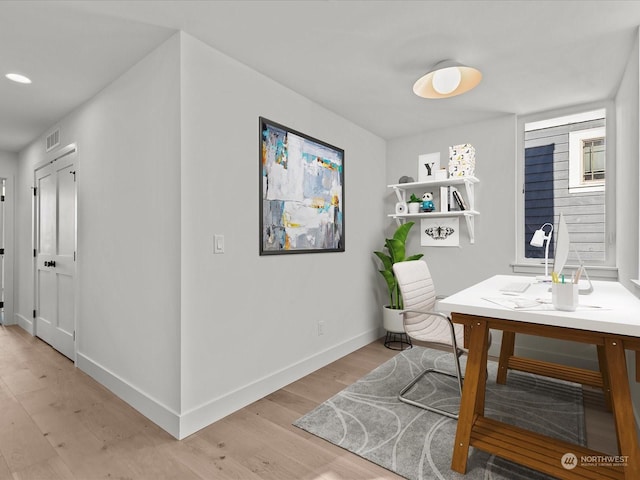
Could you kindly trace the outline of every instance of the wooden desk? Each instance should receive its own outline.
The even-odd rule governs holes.
[[[526,277],[496,276],[440,301],[440,311],[450,311],[453,321],[467,326],[470,332],[468,358],[451,468],[455,471],[465,474],[469,447],[471,446],[559,478],[574,479],[598,479],[611,478],[631,480],[640,479],[640,455],[626,367],[625,349],[640,350],[640,300],[616,282],[594,282],[594,293],[580,298],[581,304],[596,305],[603,308],[579,308],[574,312],[563,312],[552,310],[517,310],[506,308],[484,299],[500,297],[500,288],[515,280],[522,281]],[[513,334],[518,333],[581,342],[596,345],[601,352],[600,359],[604,383],[608,385],[618,441],[619,455],[628,457],[626,467],[610,467],[581,462],[581,456],[601,456],[605,454],[532,432],[485,417],[484,412],[488,335],[490,328]],[[549,284],[533,284],[522,296],[550,299]],[[563,467],[561,460],[567,452],[577,456],[577,466],[571,470]]]

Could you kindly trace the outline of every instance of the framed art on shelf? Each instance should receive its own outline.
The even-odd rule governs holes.
[[[459,246],[459,217],[439,217],[431,219],[421,219],[421,246]]]
[[[423,154],[419,155],[418,160],[418,181],[421,182],[430,181],[436,179],[436,172],[440,170],[440,152],[434,152],[436,153]]]
[[[344,182],[344,150],[264,118],[259,117],[260,218],[260,255],[300,253],[340,252],[345,251]]]

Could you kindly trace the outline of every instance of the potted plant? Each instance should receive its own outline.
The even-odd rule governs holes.
[[[412,193],[409,200],[408,201],[408,205],[409,213],[419,213],[422,201],[423,200],[419,198],[414,194]]]
[[[381,274],[384,278],[388,288],[389,300],[389,304],[384,306],[383,313],[383,327],[389,332],[399,333],[404,331],[403,323],[401,314],[403,306],[402,299],[396,277],[393,272],[393,265],[398,262],[414,260],[422,258],[424,254],[417,254],[406,257],[406,240],[414,222],[408,222],[398,226],[392,238],[385,239],[385,246],[388,253],[377,251],[373,252],[381,261],[383,269],[379,270]]]

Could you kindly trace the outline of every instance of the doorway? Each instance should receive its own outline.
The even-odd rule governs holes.
[[[34,334],[74,361],[75,355],[76,241],[76,223],[77,197],[76,180],[77,152],[75,146],[64,148],[52,161],[36,168],[34,175],[34,228],[34,261],[35,265],[34,286],[35,301],[34,318]]]

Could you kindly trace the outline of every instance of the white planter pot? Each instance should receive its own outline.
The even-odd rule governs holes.
[[[387,306],[383,307],[383,327],[387,332],[398,333],[404,333],[403,319],[402,310],[392,309]]]
[[[420,213],[420,205],[422,204],[415,202],[410,202],[412,203],[408,203],[409,214],[410,213]]]

